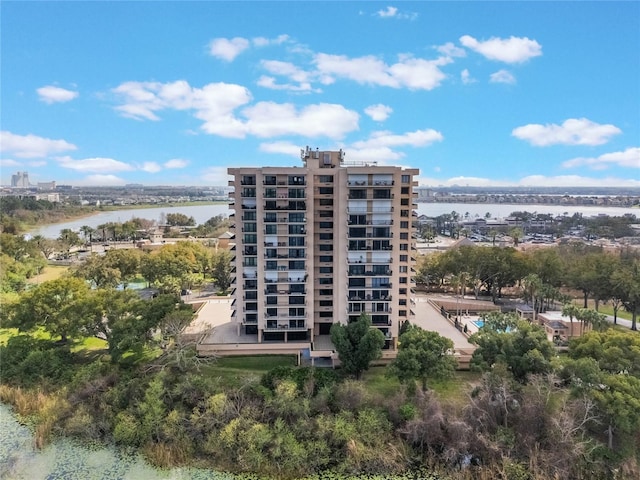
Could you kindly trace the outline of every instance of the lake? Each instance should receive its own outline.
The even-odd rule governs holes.
[[[89,447],[65,438],[56,438],[42,450],[34,449],[32,432],[25,426],[21,425],[9,406],[0,403],[0,478],[10,480],[55,480],[103,480],[107,479],[142,480],[168,479],[175,480],[233,480],[237,478],[233,475],[204,469],[188,468],[177,468],[162,470],[152,467],[139,455],[121,449],[101,445]]]
[[[95,229],[99,225],[111,222],[125,222],[135,217],[159,221],[163,214],[174,213],[181,213],[194,218],[197,224],[201,224],[213,217],[221,214],[227,216],[232,213],[227,204],[212,204],[214,205],[159,207],[153,208],[128,209],[100,212],[91,216],[72,221],[39,227],[28,232],[32,235],[41,235],[48,238],[57,238],[62,229],[70,229],[78,231],[80,227],[86,225]],[[458,212],[463,218],[467,212],[471,218],[476,216],[483,217],[488,212],[495,218],[503,218],[515,211],[525,211],[556,215],[580,213],[587,217],[602,214],[613,216],[621,216],[628,213],[640,216],[640,209],[634,208],[577,206],[510,204],[481,204],[459,203],[418,203],[417,214],[433,217],[454,211]]]

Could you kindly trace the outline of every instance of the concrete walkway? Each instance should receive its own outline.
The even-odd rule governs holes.
[[[412,308],[416,314],[413,323],[426,330],[434,331],[445,337],[451,339],[454,343],[454,348],[473,351],[476,347],[468,342],[467,337],[461,332],[444,317],[440,313],[437,309],[432,306],[428,301],[429,297],[426,295],[416,295],[416,305]]]

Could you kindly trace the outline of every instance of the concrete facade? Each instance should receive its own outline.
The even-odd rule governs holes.
[[[302,167],[229,168],[228,173],[232,176],[231,219],[235,229],[234,263],[236,276],[232,286],[232,318],[238,334],[253,337],[257,344],[299,342],[310,344],[313,350],[324,344],[333,323],[345,323],[357,319],[363,311],[371,317],[374,328],[380,329],[386,338],[385,350],[396,350],[399,327],[404,321],[413,319],[414,295],[412,285],[415,260],[415,214],[414,192],[418,170],[391,166],[379,166],[374,162],[348,163],[343,151],[318,151],[307,148],[301,151]]]

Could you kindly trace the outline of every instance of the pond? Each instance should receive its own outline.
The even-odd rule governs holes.
[[[0,478],[16,480],[59,480],[110,480],[114,479],[133,480],[150,480],[161,479],[184,480],[233,480],[237,478],[233,475],[204,469],[186,468],[178,468],[162,470],[150,466],[140,455],[120,449],[103,445],[89,446],[63,438],[54,439],[47,447],[41,450],[35,449],[33,445],[33,435],[29,428],[21,424],[8,406],[0,403]]]

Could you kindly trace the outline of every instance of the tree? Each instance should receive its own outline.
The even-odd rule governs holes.
[[[571,330],[570,336],[573,337],[574,333],[573,322],[574,318],[578,319],[577,318],[580,312],[580,308],[571,303],[565,304],[562,308],[562,316],[567,316],[570,318]]]
[[[55,240],[44,237],[41,235],[36,235],[30,240],[37,248],[42,254],[45,259],[48,259],[56,250],[58,244]]]
[[[457,364],[453,354],[453,341],[433,331],[427,331],[417,326],[412,325],[399,337],[399,350],[396,358],[389,367],[389,372],[404,382],[417,379],[421,380],[422,390],[426,391],[428,378],[438,379],[447,378],[452,376]]]
[[[338,353],[343,369],[349,374],[354,375],[358,380],[362,373],[368,369],[371,362],[381,357],[381,350],[385,342],[384,336],[380,330],[376,328],[371,328],[371,320],[369,316],[363,313],[356,321],[344,325],[337,323],[332,325],[330,332],[332,341]]]
[[[212,257],[212,267],[211,274],[217,286],[222,292],[226,292],[230,287],[232,279],[232,267],[231,265],[232,253],[226,250],[217,250]]]
[[[513,228],[509,231],[509,235],[513,240],[514,247],[517,247],[519,244],[524,235],[524,233],[522,229],[518,227],[514,228]]]
[[[69,337],[81,336],[86,323],[85,309],[79,307],[89,294],[89,288],[83,280],[71,277],[63,277],[58,279],[45,282],[24,293],[17,304],[13,306],[10,316],[9,326],[17,327],[22,331],[28,331],[40,326],[53,336],[60,336],[61,342],[66,342]]]
[[[612,282],[618,294],[625,309],[632,314],[632,325],[631,329],[637,331],[637,316],[640,311],[640,259],[634,258],[624,262],[622,267],[617,271],[612,274]]]
[[[614,441],[614,433],[626,435],[629,443],[637,442],[637,432],[640,427],[640,355],[640,338],[636,333],[619,331],[611,329],[604,332],[589,332],[583,336],[572,340],[569,346],[569,359],[565,364],[562,375],[571,381],[575,395],[587,395],[594,400],[608,427],[608,445],[612,450]]]
[[[180,213],[168,213],[166,216],[166,221],[167,225],[174,226],[195,226],[195,221],[194,217],[190,217],[184,214]]]
[[[522,383],[526,381],[528,375],[532,374],[547,373],[551,371],[551,360],[555,352],[552,343],[548,341],[545,331],[538,325],[531,324],[527,321],[515,320],[512,316],[493,312],[492,317],[486,317],[485,324],[478,333],[473,334],[468,340],[479,347],[473,353],[471,364],[474,369],[486,371],[491,371],[496,364],[504,364],[515,379]],[[511,325],[515,325],[514,329],[505,329]]]
[[[115,288],[121,281],[121,274],[119,270],[110,266],[104,257],[92,254],[81,264],[74,270],[74,274],[80,278],[91,281],[94,286],[99,289],[108,288]]]

